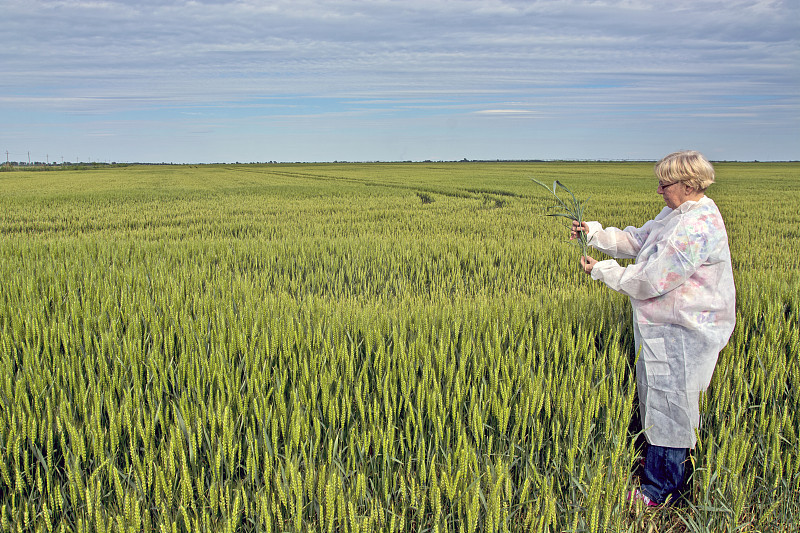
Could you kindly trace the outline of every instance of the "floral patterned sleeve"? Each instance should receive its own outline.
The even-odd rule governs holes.
[[[718,244],[719,239],[715,221],[710,217],[703,216],[696,219],[682,220],[663,238],[646,246],[637,259],[637,263],[623,268],[614,261],[602,261],[596,264],[592,271],[592,277],[603,281],[611,288],[632,298],[643,300],[656,297],[671,291],[688,280],[708,258]]]

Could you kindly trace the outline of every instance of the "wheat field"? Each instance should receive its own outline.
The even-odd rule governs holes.
[[[702,423],[686,500],[675,507],[644,511],[625,502],[625,492],[636,485],[635,465],[641,450],[633,372],[635,358],[629,302],[578,271],[578,248],[568,241],[567,222],[542,216],[551,202],[531,180],[560,181],[587,202],[587,218],[612,226],[642,225],[662,208],[651,163],[462,163],[133,166],[66,171],[0,172],[0,527],[8,532],[291,531],[341,532],[662,531],[793,531],[800,518],[800,267],[800,163],[719,163],[710,195],[719,205],[728,227],[737,289],[737,325],[702,403]]]

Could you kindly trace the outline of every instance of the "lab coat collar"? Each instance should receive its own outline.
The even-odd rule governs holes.
[[[712,201],[710,198],[704,195],[700,200],[694,201],[687,201],[682,204],[674,210],[682,214],[687,212],[697,206],[705,205]]]

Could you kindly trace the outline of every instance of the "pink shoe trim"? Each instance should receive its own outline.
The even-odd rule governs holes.
[[[634,503],[641,502],[650,507],[656,507],[660,505],[653,501],[646,495],[638,489],[633,489],[635,490],[629,492],[628,495],[627,500]]]

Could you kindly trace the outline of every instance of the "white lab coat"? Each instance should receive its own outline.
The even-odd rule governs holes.
[[[687,201],[674,210],[667,207],[640,228],[628,227],[623,230],[611,227],[603,229],[599,222],[588,222],[588,245],[617,258],[636,258],[636,263],[623,268],[614,260],[597,261],[591,273],[592,278],[603,281],[611,288],[631,298],[635,341],[639,357],[635,366],[642,424],[648,442],[655,445],[679,448],[695,448],[695,428],[699,426],[699,396],[709,385],[719,353],[727,343],[735,325],[735,289],[727,234],[719,209],[710,198],[704,197],[697,201]]]

